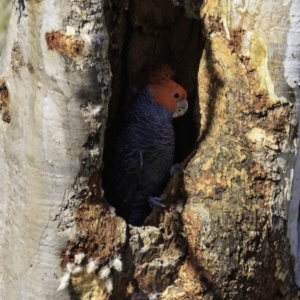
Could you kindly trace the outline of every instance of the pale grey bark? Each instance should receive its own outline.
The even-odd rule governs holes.
[[[9,92],[9,108],[10,122],[0,120],[0,182],[1,268],[1,282],[0,299],[69,299],[67,290],[57,292],[62,274],[61,264],[61,254],[72,232],[75,214],[68,210],[66,202],[77,176],[81,177],[82,186],[86,184],[88,172],[84,175],[79,173],[82,159],[94,155],[82,147],[91,133],[98,134],[102,123],[98,122],[98,128],[93,128],[93,119],[100,118],[107,106],[109,95],[110,72],[107,56],[107,34],[103,22],[101,0],[94,4],[82,1],[72,2],[51,1],[15,1],[10,21],[6,43],[0,62],[0,76]],[[62,45],[62,50],[56,44],[51,51],[45,34],[51,34],[54,30],[66,36],[74,38],[67,46]],[[99,144],[94,146],[95,160],[101,152],[102,134]],[[83,44],[82,48],[76,50],[76,40]],[[63,201],[65,206],[62,215],[62,205]],[[23,11],[21,3],[26,6]]]
[[[300,131],[300,62],[299,64],[300,56],[300,2],[298,1],[292,1],[290,8],[290,28],[287,35],[287,44],[286,57],[284,62],[285,76],[287,82],[294,91],[296,112],[298,124],[298,135]],[[295,259],[295,264],[294,268],[295,272],[297,285],[300,287],[300,218],[299,214],[300,204],[300,142],[298,137],[297,156],[293,173],[294,175],[291,198],[289,199],[288,220],[288,234],[291,245],[291,251]],[[293,125],[297,128],[297,124]]]

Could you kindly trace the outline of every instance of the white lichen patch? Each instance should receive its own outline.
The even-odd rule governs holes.
[[[101,123],[99,123],[98,118],[102,112],[104,107],[102,104],[96,103],[92,101],[88,101],[86,104],[81,107],[81,113],[86,123],[89,123],[90,127],[91,130],[95,131],[99,129],[101,125]]]
[[[179,202],[176,206],[176,210],[178,213],[182,213],[184,206],[182,202]]]
[[[75,265],[72,263],[67,263],[66,268],[66,269],[68,273],[72,273],[72,272],[74,269]]]
[[[153,294],[149,294],[149,300],[155,300],[159,299],[160,293],[157,293]]]
[[[60,284],[57,290],[58,291],[62,290],[68,287],[70,280],[70,273],[66,273],[60,280]]]
[[[103,106],[101,105],[97,105],[93,108],[92,108],[91,112],[93,116],[97,116],[101,111],[103,108]]]
[[[91,259],[90,259],[88,263],[86,268],[86,272],[89,274],[93,272],[97,269],[98,265],[98,264],[95,260]]]
[[[107,279],[109,276],[111,272],[110,268],[107,266],[105,266],[101,268],[98,274],[99,276],[99,278],[103,279]]]
[[[82,252],[77,253],[74,257],[74,263],[78,265],[82,263],[83,259],[85,258],[85,254]]]
[[[93,158],[93,156],[98,156],[100,153],[100,149],[99,148],[95,148],[95,149],[90,150],[90,154]]]
[[[112,216],[116,216],[116,211],[115,207],[111,206],[109,206],[109,211]],[[103,196],[104,192],[104,190],[102,193]]]
[[[116,256],[112,259],[110,265],[111,263],[111,265],[116,271],[121,272],[123,267],[123,264],[121,260],[121,257],[122,256],[118,255]]]
[[[83,269],[82,266],[77,266],[73,269],[72,274],[77,274],[81,272],[82,272]]]
[[[103,266],[100,270],[98,274],[99,278],[103,279],[107,279],[110,275],[111,274],[111,270],[112,268],[116,270],[117,272],[121,272],[123,268],[123,264],[121,260],[121,256],[119,255],[117,255],[111,259],[107,265]]]
[[[105,283],[105,287],[107,292],[110,293],[112,292],[113,288],[113,282],[111,277],[107,278],[107,279]]]

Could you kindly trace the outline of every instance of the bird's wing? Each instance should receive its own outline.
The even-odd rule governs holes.
[[[142,152],[139,145],[138,139],[136,135],[134,126],[130,126],[125,130],[124,130],[118,140],[116,154],[115,166],[116,180],[115,180],[118,197],[125,200],[130,198],[136,187],[141,181],[141,172],[143,165],[143,159]]]

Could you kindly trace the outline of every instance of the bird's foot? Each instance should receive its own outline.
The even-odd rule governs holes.
[[[176,173],[183,174],[187,175],[187,173],[185,169],[179,164],[176,164],[172,165],[172,166],[170,170],[170,174],[171,176]]]
[[[164,208],[166,207],[162,202],[162,200],[158,197],[149,197],[148,200],[150,207],[152,208],[156,206]]]

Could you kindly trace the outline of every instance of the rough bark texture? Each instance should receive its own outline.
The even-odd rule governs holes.
[[[75,221],[77,208],[87,187],[88,181],[92,170],[97,168],[98,158],[103,148],[103,134],[107,105],[110,95],[110,68],[107,56],[108,37],[104,25],[101,3],[77,2],[36,1],[14,1],[5,48],[2,53],[0,64],[0,176],[1,180],[0,189],[1,263],[1,299],[69,299],[68,290],[57,292],[62,272],[61,265],[61,255],[69,239],[76,235]]]
[[[190,263],[198,266],[210,286],[203,298],[240,299],[297,299],[299,293],[295,281],[293,263],[287,229],[288,209],[291,192],[292,171],[295,154],[294,116],[293,95],[290,88],[283,79],[284,69],[278,62],[283,59],[285,52],[286,31],[277,32],[275,28],[280,20],[287,20],[289,8],[273,2],[264,1],[251,7],[246,5],[242,7],[236,2],[229,7],[220,5],[217,1],[207,1],[200,11],[207,39],[199,70],[199,85],[200,105],[202,113],[200,143],[196,154],[189,163],[187,170],[190,176],[185,178],[185,187],[189,198],[183,211],[183,222],[189,245]],[[263,18],[255,17],[258,7],[265,12]]]
[[[10,33],[0,63],[0,152],[1,254],[1,296],[5,299],[69,299],[114,299],[296,299],[300,298],[298,265],[299,239],[297,180],[291,190],[296,151],[294,103],[299,81],[292,68],[291,57],[300,60],[299,53],[294,55],[291,42],[297,29],[296,1],[282,3],[266,0],[256,1],[255,6],[245,1],[223,1],[115,0],[109,1],[78,1],[65,2],[17,1],[10,23]],[[108,158],[118,127],[118,122],[130,101],[133,90],[142,85],[151,70],[163,63],[171,64],[176,72],[176,80],[189,91],[190,113],[175,124],[177,140],[176,161],[185,160],[187,174],[183,177],[177,174],[172,177],[162,197],[168,208],[163,211],[155,210],[141,227],[128,226],[106,202],[102,188],[103,168],[104,129],[107,124],[104,163]]]

